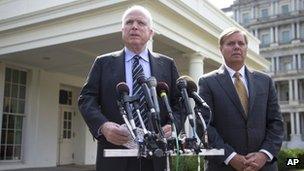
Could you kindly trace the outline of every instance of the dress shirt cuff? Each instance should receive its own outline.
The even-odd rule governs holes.
[[[226,165],[229,165],[230,160],[237,154],[236,152],[232,152],[226,159],[224,162]]]
[[[271,162],[273,160],[274,156],[266,150],[264,149],[262,149],[258,151],[265,153],[268,157],[267,162]]]

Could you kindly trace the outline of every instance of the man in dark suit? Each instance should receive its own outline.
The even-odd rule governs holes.
[[[103,149],[123,149],[123,144],[129,141],[129,133],[126,128],[119,126],[124,123],[121,116],[116,102],[117,98],[115,88],[118,83],[122,82],[126,82],[132,94],[136,93],[132,91],[134,79],[132,77],[134,63],[136,59],[143,69],[143,74],[147,77],[154,76],[159,81],[166,82],[171,91],[169,96],[172,106],[177,105],[176,87],[175,85],[178,74],[176,66],[172,59],[163,55],[151,52],[147,47],[147,43],[154,33],[152,27],[152,17],[148,10],[140,6],[134,6],[126,10],[122,18],[122,38],[125,46],[123,50],[104,55],[97,57],[90,71],[85,84],[81,92],[79,99],[79,108],[92,134],[98,141],[98,148],[96,166],[97,171],[117,171],[158,170],[165,170],[166,166],[166,162],[165,158],[139,159],[135,157],[125,158],[118,157],[112,158],[103,156]],[[171,135],[171,130],[170,121],[164,106],[160,102],[160,121],[166,138]],[[175,111],[174,113],[177,121],[179,121],[179,115]],[[172,110],[177,111],[174,106]]]
[[[270,77],[263,73],[249,70],[246,66],[244,62],[247,55],[247,49],[248,41],[246,33],[236,28],[230,28],[223,31],[220,37],[219,43],[221,52],[225,62],[219,69],[207,74],[200,78],[199,83],[199,94],[209,105],[213,113],[208,131],[210,145],[215,148],[221,148],[225,150],[225,156],[209,157],[206,160],[205,170],[256,170],[278,170],[276,160],[281,147],[283,135],[283,124],[274,84]],[[198,122],[198,127],[202,126]],[[205,111],[204,114],[209,113]]]

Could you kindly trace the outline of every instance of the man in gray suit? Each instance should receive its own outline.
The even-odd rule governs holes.
[[[103,156],[103,149],[124,149],[123,144],[129,141],[129,132],[125,127],[119,126],[124,123],[118,107],[115,88],[118,83],[125,82],[130,88],[130,94],[140,94],[133,89],[135,80],[132,76],[141,72],[147,77],[154,76],[158,81],[165,82],[171,91],[169,97],[175,115],[176,121],[180,121],[176,106],[178,105],[176,85],[175,85],[178,74],[176,66],[172,58],[159,54],[151,52],[147,47],[147,43],[154,33],[152,26],[152,18],[150,12],[142,6],[134,6],[126,10],[122,18],[122,38],[125,46],[124,49],[119,51],[97,57],[91,69],[85,84],[81,92],[78,103],[80,111],[92,134],[98,141],[98,147],[96,163],[96,171],[137,171],[141,170],[150,171],[160,171],[166,169],[166,158],[140,159],[133,157],[128,158],[124,157],[117,157],[111,158]],[[170,136],[172,131],[170,124],[170,120],[164,105],[160,102],[160,122],[166,138]],[[177,128],[181,125],[177,123]]]
[[[270,77],[263,73],[249,70],[246,66],[244,62],[247,55],[247,49],[248,41],[246,33],[236,28],[228,28],[222,32],[219,43],[220,49],[225,63],[217,70],[207,74],[200,78],[199,83],[199,94],[209,105],[213,113],[213,118],[208,118],[206,110],[203,113],[207,119],[211,119],[210,127],[207,129],[209,138],[210,145],[215,148],[221,148],[225,150],[225,156],[209,157],[206,160],[205,170],[249,170],[278,170],[276,160],[281,147],[283,135],[283,124],[274,84]],[[202,125],[198,123],[198,131]]]

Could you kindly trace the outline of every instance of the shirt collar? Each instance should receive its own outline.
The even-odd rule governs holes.
[[[232,79],[234,75],[236,71],[235,72],[232,68],[228,67],[225,63],[225,66],[231,78],[232,76]],[[238,71],[243,78],[245,75],[245,65],[243,65],[239,71]]]
[[[124,48],[125,54],[125,61],[128,62],[136,55],[138,55],[144,60],[147,62],[149,62],[149,52],[147,48],[144,49],[140,54],[136,54],[130,50],[126,47]]]

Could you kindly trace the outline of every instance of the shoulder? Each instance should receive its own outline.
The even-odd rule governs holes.
[[[120,51],[111,52],[109,53],[100,55],[96,57],[96,59],[101,60],[112,59],[113,58],[122,56],[124,52],[122,51],[124,50],[120,50]]]
[[[248,74],[251,74],[255,79],[264,80],[271,80],[270,74],[269,76],[267,73],[261,71],[253,70],[248,72],[250,73]]]
[[[166,55],[160,53],[154,52],[150,52],[151,56],[157,58],[159,58],[165,61],[173,61],[173,58],[170,57]]]

